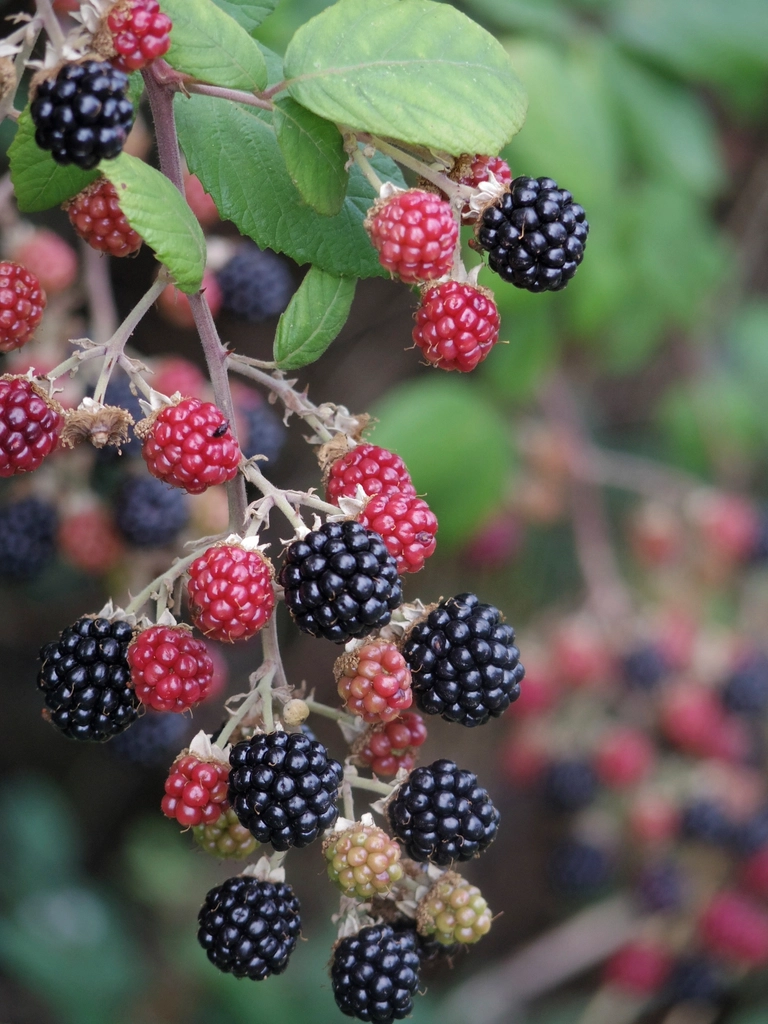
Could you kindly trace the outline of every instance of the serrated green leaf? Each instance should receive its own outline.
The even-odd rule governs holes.
[[[103,162],[100,166],[101,173],[115,186],[121,209],[129,224],[155,252],[158,258],[168,269],[179,289],[190,294],[196,292],[201,285],[206,259],[205,241],[200,225],[179,191],[164,175],[139,159],[123,153],[116,160]]]
[[[342,207],[347,186],[346,157],[340,132],[334,124],[321,118],[287,96],[276,104],[273,117],[278,142],[291,178],[306,202],[322,215],[333,216],[339,213]]]
[[[285,54],[285,72],[291,96],[325,119],[360,130],[457,154],[464,152],[497,153],[523,126],[527,100],[507,52],[489,33],[451,6],[426,0],[341,0],[298,29]]]
[[[253,32],[277,6],[278,0],[212,0],[219,8],[233,18],[249,33]]]
[[[41,211],[60,204],[76,195],[99,175],[99,170],[84,171],[74,165],[62,166],[54,161],[50,153],[39,148],[34,140],[35,130],[28,107],[20,114],[16,135],[9,149],[10,173],[19,210],[24,213]]]
[[[470,537],[477,525],[501,504],[511,457],[507,438],[508,428],[485,394],[472,383],[463,379],[441,377],[432,372],[428,376],[400,385],[371,410],[378,422],[371,436],[373,442],[395,451],[405,460],[419,494],[424,492],[440,523],[438,541],[442,547],[458,545]],[[456,482],[471,479],[471,493],[468,500],[467,489]]]
[[[330,274],[316,267],[312,267],[280,318],[274,342],[274,359],[280,369],[291,370],[305,366],[317,360],[327,349],[346,323],[354,296],[356,285],[356,279]]]
[[[303,202],[287,171],[268,112],[202,96],[187,98],[180,95],[176,99],[177,122],[181,144],[190,170],[199,177],[204,187],[213,197],[222,217],[233,222],[241,232],[251,238],[261,247],[285,253],[300,265],[311,263],[332,274],[363,278],[386,275],[362,226],[365,215],[375,198],[372,188],[356,168],[351,171],[344,205],[337,217],[327,218],[318,214]],[[402,177],[393,162],[377,156],[373,162],[380,177],[403,185]]]
[[[172,20],[171,45],[165,59],[177,70],[214,85],[254,92],[265,88],[267,81],[266,64],[261,50],[245,29],[211,0],[161,0],[161,8]]]

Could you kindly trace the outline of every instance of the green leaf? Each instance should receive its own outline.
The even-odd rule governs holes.
[[[316,267],[312,267],[280,319],[274,342],[274,359],[280,369],[296,369],[316,361],[326,350],[339,333],[347,320],[355,292],[356,280],[330,274]]]
[[[527,100],[507,52],[489,33],[451,6],[426,0],[340,0],[297,31],[285,54],[285,71],[291,96],[320,116],[351,128],[458,154],[463,152],[497,153],[523,126]]]
[[[375,197],[372,188],[356,168],[350,173],[346,199],[340,213],[332,218],[322,217],[304,203],[289,175],[268,112],[204,96],[186,98],[180,95],[176,99],[177,121],[180,139],[190,170],[199,177],[204,187],[212,196],[223,219],[231,220],[241,232],[254,240],[260,247],[286,253],[299,264],[311,263],[332,274],[364,278],[387,275],[361,224]],[[403,180],[392,161],[376,157],[373,162],[381,178],[402,184]]]
[[[576,22],[557,0],[464,0],[461,6],[468,8],[473,15],[501,29],[530,33],[541,33],[565,38],[576,30]]]
[[[165,59],[177,70],[214,85],[254,92],[265,88],[267,81],[267,71],[264,57],[258,45],[238,23],[210,0],[161,0],[161,8],[172,19],[171,46]]]
[[[336,126],[313,113],[290,98],[285,98],[276,104],[273,118],[278,142],[291,178],[305,201],[319,213],[329,217],[339,213],[342,207],[347,186],[346,159],[341,135]]]
[[[48,152],[39,148],[34,140],[35,130],[28,107],[20,114],[16,135],[9,149],[10,171],[17,203],[21,212],[28,213],[44,210],[70,199],[98,177],[99,170],[84,171],[74,165],[62,166],[56,163]]]
[[[179,191],[165,176],[139,159],[123,153],[116,160],[103,162],[100,166],[101,173],[111,181],[117,191],[121,209],[130,225],[156,253],[157,257],[168,269],[179,289],[190,294],[199,289],[205,268],[206,254],[205,240],[200,225]]]
[[[277,6],[278,0],[214,0],[215,5],[239,23],[247,32],[252,33]]]
[[[444,548],[456,546],[469,538],[480,522],[500,505],[505,490],[507,473],[511,465],[511,455],[507,439],[508,428],[483,391],[464,379],[440,377],[431,371],[428,376],[402,384],[387,395],[371,412],[379,420],[371,438],[374,442],[397,452],[406,462],[418,492],[424,493],[439,522],[438,544]],[[471,487],[462,486],[460,481],[471,481]]]

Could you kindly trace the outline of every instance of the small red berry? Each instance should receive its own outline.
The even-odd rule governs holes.
[[[382,776],[394,776],[401,768],[409,772],[415,764],[417,748],[423,744],[427,737],[427,730],[421,715],[409,711],[402,713],[392,721],[375,727],[367,735],[362,746],[357,755],[362,763],[369,766],[375,775]]]
[[[355,497],[358,485],[362,486],[364,493],[369,496],[398,494],[415,496],[416,492],[409,473],[402,459],[394,453],[372,444],[360,444],[333,462],[330,468],[326,485],[326,496],[328,501],[337,504],[340,497]]]
[[[377,202],[368,212],[365,225],[372,243],[379,253],[379,261],[390,273],[406,283],[438,279],[450,272],[458,239],[458,226],[448,202],[433,194],[414,189],[398,193],[388,200]]]
[[[500,324],[499,314],[491,293],[484,289],[451,280],[424,290],[421,304],[416,314],[416,324],[412,333],[413,339],[428,361],[441,369],[469,372],[485,359],[498,340]]]
[[[659,991],[667,980],[672,966],[672,958],[666,950],[650,942],[641,940],[628,943],[617,951],[606,963],[604,977],[606,982],[632,995],[639,996],[649,996]]]
[[[690,516],[700,532],[704,543],[728,562],[744,561],[754,549],[760,526],[759,512],[750,500],[741,496],[708,491],[702,494],[696,493],[689,504]]]
[[[0,351],[7,353],[24,345],[32,335],[39,324],[46,304],[46,296],[36,276],[19,263],[4,261],[0,263]]]
[[[231,431],[229,423],[216,405],[187,397],[177,404],[165,406],[147,426],[142,454],[152,475],[165,482],[194,494],[200,494],[211,486],[223,483],[236,477],[242,456],[238,443]]]
[[[505,160],[497,156],[475,155],[471,166],[465,175],[460,178],[460,184],[475,188],[488,181],[491,173],[503,185],[511,185],[512,177],[511,170]]]
[[[380,534],[389,552],[396,560],[398,573],[416,572],[423,568],[424,562],[435,552],[438,521],[425,500],[415,496],[394,493],[390,495],[382,494],[372,498],[356,518],[363,526]]]
[[[348,710],[371,723],[392,722],[411,705],[413,698],[411,687],[411,672],[403,656],[395,644],[390,642],[375,641],[339,658],[334,667],[339,695],[343,700]]]
[[[552,762],[551,754],[541,738],[517,732],[510,734],[502,750],[501,766],[505,776],[515,785],[526,788],[541,779],[545,770]]]
[[[128,649],[127,657],[131,672],[131,681],[137,696],[142,703],[160,712],[182,712],[195,706],[207,698],[212,683],[214,666],[205,643],[193,637],[190,629],[184,626],[169,627],[156,625],[142,631],[136,635]]]
[[[73,248],[55,232],[44,229],[35,231],[12,251],[14,260],[21,264],[38,279],[40,286],[49,294],[58,294],[70,287],[76,279],[78,270],[78,258]]]
[[[142,238],[130,225],[120,207],[118,194],[113,184],[105,179],[100,179],[89,185],[64,206],[75,231],[88,245],[97,250],[118,257],[125,257],[138,251],[142,244]]]
[[[274,607],[274,595],[272,586],[273,572],[271,565],[259,552],[248,550],[238,545],[223,544],[209,549],[190,566],[188,592],[190,611],[194,624],[208,637],[224,642],[248,639],[264,627],[271,617]]]
[[[650,771],[654,761],[654,749],[652,743],[644,733],[635,728],[626,727],[614,729],[600,740],[595,758],[595,769],[599,779],[607,786],[614,788],[622,788],[634,785],[643,779]]]
[[[631,835],[638,840],[649,845],[665,844],[678,834],[680,823],[680,810],[665,797],[654,794],[643,794],[634,800],[629,810],[628,825]]]
[[[764,899],[768,897],[768,847],[763,847],[751,856],[741,867],[740,880],[750,891]]]
[[[192,754],[184,753],[173,764],[165,783],[165,795],[161,802],[161,809],[167,817],[176,819],[182,826],[189,827],[216,822],[226,806],[229,771],[229,765],[218,761],[205,761]]]
[[[152,381],[152,386],[163,395],[171,396],[178,392],[182,395],[201,399],[205,396],[207,389],[207,381],[205,376],[195,364],[181,356],[174,356],[163,359],[157,366]]]
[[[46,396],[43,390],[27,378],[6,375],[0,378],[0,477],[7,477],[37,469],[42,462],[56,447],[64,422],[60,408]]]
[[[62,554],[73,566],[89,574],[100,575],[108,572],[118,564],[125,552],[125,546],[109,513],[100,505],[65,516],[59,530],[59,543]]]
[[[545,713],[554,706],[559,697],[559,691],[551,672],[545,666],[530,662],[526,657],[525,686],[521,687],[520,696],[511,704],[508,712],[513,719],[522,718],[537,717]]]
[[[213,199],[205,190],[199,179],[194,175],[186,172],[184,178],[185,191],[187,202],[202,227],[210,227],[220,221],[220,215]]]
[[[660,727],[666,738],[686,753],[696,756],[711,756],[716,745],[726,719],[719,701],[714,692],[694,683],[680,683],[663,695],[660,710]]]
[[[715,896],[705,910],[699,922],[699,932],[702,942],[712,954],[746,965],[755,966],[764,965],[768,960],[768,916],[754,903],[737,892],[726,890]]]
[[[167,52],[170,46],[169,34],[172,27],[172,21],[168,16],[161,12],[158,0],[120,0],[107,16],[107,23],[117,55],[112,60],[112,64],[120,70],[127,72],[139,70]]]
[[[159,311],[163,318],[175,326],[182,328],[193,328],[195,324],[188,296],[170,283],[160,295],[157,305]],[[215,275],[210,270],[206,269],[201,286],[212,314],[215,318],[221,309],[223,298],[222,292]]]
[[[475,569],[497,569],[512,561],[522,548],[524,539],[524,526],[519,517],[510,512],[498,512],[481,524],[461,553],[462,561],[469,567]]]
[[[610,652],[602,635],[592,620],[575,616],[562,622],[554,637],[554,662],[562,682],[573,687],[596,688],[605,682],[610,675],[612,666]]]

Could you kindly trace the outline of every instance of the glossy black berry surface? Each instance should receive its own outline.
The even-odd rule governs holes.
[[[522,176],[514,179],[509,188],[495,204],[485,209],[477,225],[476,234],[478,245],[489,253],[489,265],[503,280],[533,292],[561,290],[574,275],[583,258],[589,227],[582,207],[574,202],[571,193],[559,187],[552,178],[531,178]]]
[[[57,515],[54,507],[36,498],[26,498],[0,508],[0,578],[15,581],[31,580],[40,575],[53,560],[56,552]]]
[[[87,741],[104,741],[121,732],[137,719],[140,704],[130,684],[130,670],[126,658],[127,649],[132,637],[132,626],[126,621],[83,617],[62,632],[58,641],[45,645],[40,652],[42,666],[38,675],[38,687],[43,691],[46,708],[45,717],[69,738]]]
[[[66,63],[54,78],[44,79],[38,86],[30,111],[35,130],[35,141],[40,148],[50,151],[54,160],[61,165],[74,164],[85,170],[95,167],[101,159],[113,159],[120,154],[133,124],[134,108],[127,96],[128,76],[107,62],[90,60],[80,63]]]
[[[408,635],[402,653],[411,670],[413,692],[418,707],[427,714],[439,714],[447,720],[471,727],[500,716],[519,695],[524,672],[512,627],[502,622],[499,610],[492,605],[480,603],[475,594],[462,594],[443,601],[423,621],[416,624]]]
[[[342,764],[328,756],[325,746],[302,733],[278,733],[259,734],[234,746],[230,754],[229,799],[241,823],[262,843],[271,843],[277,851],[306,846],[335,823],[338,816],[336,801],[343,774]]]
[[[389,553],[380,535],[352,520],[340,523],[327,523],[289,546],[278,580],[285,592],[285,602],[301,631],[339,643],[363,636],[389,623],[391,612],[404,601],[395,559]]]
[[[115,503],[115,522],[120,532],[129,543],[138,547],[162,546],[171,543],[188,523],[190,516],[189,502],[185,492],[148,475],[127,477],[117,492]]]
[[[285,970],[301,930],[300,905],[290,885],[272,883],[245,876],[235,876],[210,890],[199,913],[198,940],[211,962],[220,970],[242,978],[262,980],[272,974],[280,974]]]
[[[336,947],[331,967],[332,986],[337,1006],[345,1014],[363,1021],[384,1024],[405,1018],[413,1011],[413,997],[419,985],[419,956],[409,935],[397,935],[389,925],[374,925],[362,929],[355,935],[343,939]]]
[[[416,768],[397,792],[388,809],[389,821],[395,837],[402,842],[409,857],[419,862],[430,861],[442,867],[456,861],[469,860],[487,848],[496,835],[500,816],[486,790],[478,785],[477,778],[472,772],[460,769],[451,760],[441,759],[428,766]]]

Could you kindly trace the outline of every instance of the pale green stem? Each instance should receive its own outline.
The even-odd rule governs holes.
[[[51,4],[51,0],[36,0],[36,5],[38,14],[42,20],[47,34],[52,45],[58,56],[61,55],[65,44],[65,37]]]
[[[137,612],[143,605],[147,601],[152,597],[153,593],[159,593],[158,588],[170,585],[185,572],[189,565],[203,553],[206,548],[199,548],[189,555],[175,561],[168,571],[149,583],[141,592],[132,599],[125,610],[129,613]]]
[[[388,797],[397,787],[380,781],[351,774],[345,775],[345,780],[353,787],[377,793]]]
[[[378,197],[383,185],[384,184],[364,154],[356,144],[351,154],[355,162],[374,190]]]
[[[266,626],[261,633],[263,656],[264,661],[272,663],[275,667],[278,686],[288,688],[288,682],[279,647],[277,632],[276,612],[273,612]]]
[[[286,497],[285,492],[271,484],[259,469],[255,463],[247,463],[242,470],[244,476],[252,483],[267,497],[271,498],[275,506],[279,509],[294,528],[300,537],[304,536],[310,531],[299,514]]]
[[[237,711],[222,729],[215,742],[219,747],[223,747],[227,742],[236,728],[254,706],[261,700],[263,701],[262,715],[266,733],[274,731],[274,724],[272,710],[271,687],[275,672],[274,666],[270,666],[258,684],[249,694],[241,704]]]
[[[357,718],[339,709],[336,709],[307,697],[302,698],[311,712],[327,718],[353,726],[357,724],[358,720]]]
[[[7,117],[18,118],[18,113],[13,106],[18,85],[21,80],[26,62],[33,50],[40,31],[40,22],[31,22],[26,24],[2,41],[7,44],[22,43],[22,48],[14,59],[14,68],[16,79],[16,87],[10,89],[8,93],[0,100],[0,123]]]
[[[152,285],[123,322],[106,345],[106,357],[94,391],[93,400],[98,403],[103,403],[106,390],[113,370],[122,355],[126,344],[138,325],[167,285],[169,281],[166,270],[162,269]]]
[[[354,799],[353,796],[352,789],[348,781],[344,781],[341,789],[343,801],[344,817],[353,821],[355,821]]]
[[[408,167],[435,185],[450,198],[469,197],[473,190],[460,185],[453,181],[444,174],[435,170],[415,156],[387,143],[375,136],[371,136],[372,143],[378,150],[404,166]]]
[[[98,346],[90,349],[80,350],[45,375],[45,379],[52,383],[59,378],[71,371],[76,371],[81,363],[96,358],[104,356],[106,351],[105,346]]]

